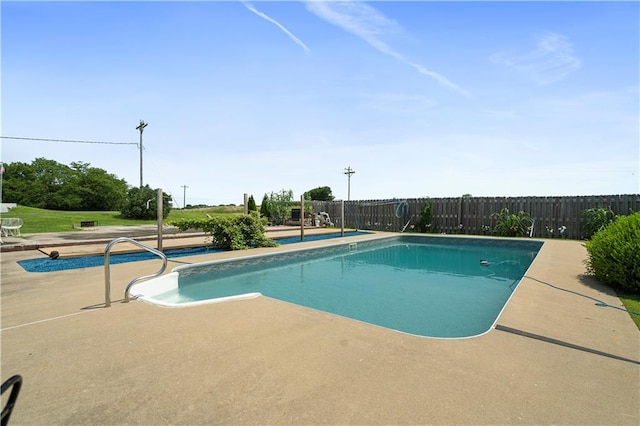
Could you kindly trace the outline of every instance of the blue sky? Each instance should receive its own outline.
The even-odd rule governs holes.
[[[265,2],[1,2],[2,35],[2,136],[137,143],[139,120],[149,123],[143,134],[143,183],[169,191],[181,207],[186,186],[186,204],[241,204],[244,193],[253,194],[259,204],[264,194],[291,188],[297,200],[305,190],[329,185],[337,199],[347,199],[346,167],[352,166],[351,199],[374,199],[461,196],[592,195],[640,192],[639,113],[639,4],[635,2]],[[137,145],[83,144],[2,139],[2,162],[30,162],[39,156],[66,164],[79,161],[104,169],[136,187],[141,179]]]

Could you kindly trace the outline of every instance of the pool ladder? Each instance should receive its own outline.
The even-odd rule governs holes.
[[[163,264],[160,270],[153,274],[143,276],[136,278],[129,283],[125,289],[124,302],[128,304],[130,297],[129,293],[131,287],[136,283],[159,276],[164,272],[167,266],[167,256],[162,252],[135,240],[127,237],[120,237],[113,240],[106,246],[104,254],[105,264],[105,307],[111,307],[110,265],[109,261],[111,248],[116,244],[122,242],[129,242],[150,252],[159,256],[163,260]]]

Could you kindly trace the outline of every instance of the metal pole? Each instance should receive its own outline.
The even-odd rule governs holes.
[[[341,200],[341,237],[344,237],[344,200]]]
[[[142,189],[143,185],[143,143],[142,136],[144,128],[149,124],[147,123],[146,123],[142,120],[140,120],[140,124],[136,128],[140,133],[140,140],[139,144],[140,154],[140,186]]]
[[[244,193],[244,215],[249,214],[248,203],[248,194],[246,193]]]
[[[162,252],[163,249],[163,234],[162,236],[163,230],[163,192],[160,187],[157,191],[157,231],[158,235],[157,240],[157,249]]]
[[[304,219],[305,221],[304,214],[304,195],[301,195],[300,200],[300,217],[301,223],[300,227],[301,237],[301,241],[304,241]]]
[[[180,186],[183,188],[183,209],[186,208],[186,190],[189,186],[184,185]]]
[[[344,174],[346,174],[348,177],[348,197],[347,199],[349,202],[350,198],[350,184],[351,174],[352,176],[355,172],[355,170],[351,169],[350,165],[349,167],[345,169]]]

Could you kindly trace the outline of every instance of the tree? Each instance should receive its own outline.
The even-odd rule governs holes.
[[[92,168],[86,163],[71,163],[72,168],[82,172],[79,175],[79,191],[81,199],[81,206],[80,210],[89,211],[105,210],[106,211],[118,210],[122,207],[125,200],[128,186],[124,179],[118,179],[114,174],[109,174],[104,170],[97,168]]]
[[[46,202],[47,190],[45,186],[36,176],[34,168],[29,164],[20,162],[10,163],[5,165],[5,172],[3,176],[3,183],[2,202],[12,202],[27,206],[39,208],[44,208]]]
[[[271,215],[269,203],[269,196],[265,193],[260,206],[260,216],[268,220],[272,219],[271,218]]]
[[[248,200],[248,210],[251,211],[257,211],[257,208],[255,200],[252,194],[250,196]]]
[[[322,187],[318,187],[310,190],[304,194],[309,194],[311,200],[322,201],[331,201],[335,198],[332,194],[332,189],[328,186],[324,186]]]
[[[133,219],[157,219],[157,190],[150,188],[148,184],[141,188],[137,187],[130,188],[121,211],[122,218]],[[167,217],[171,209],[170,201],[172,197],[168,194],[163,192],[163,218]]]
[[[102,210],[118,210],[122,205],[127,189],[127,185],[125,181],[99,168],[93,168],[87,163],[75,162],[68,166],[42,158],[37,158],[31,164],[21,163],[11,163],[6,165],[6,171],[3,177],[3,201],[12,202],[27,206],[53,210],[76,211],[89,210],[93,211]]]

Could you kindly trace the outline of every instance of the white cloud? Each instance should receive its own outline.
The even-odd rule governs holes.
[[[420,73],[434,79],[441,85],[447,87],[465,95],[469,95],[466,91],[445,77],[434,71],[428,69],[420,64],[410,61],[385,42],[381,37],[385,34],[400,30],[400,26],[395,21],[388,18],[374,8],[362,1],[307,1],[307,9],[320,18],[342,29],[359,37],[380,52],[414,68]]]
[[[261,12],[256,9],[252,5],[245,2],[241,3],[249,10],[258,16],[274,24],[275,25],[297,44],[302,47],[305,51],[309,52],[310,50],[307,45],[292,33],[285,27],[277,21],[262,12]]]
[[[537,37],[535,50],[522,54],[517,54],[501,52],[495,54],[491,56],[491,60],[495,63],[507,66],[527,75],[540,85],[547,85],[561,80],[565,78],[570,74],[580,69],[582,63],[580,59],[574,55],[573,45],[569,42],[565,36],[556,33],[548,32]]]

